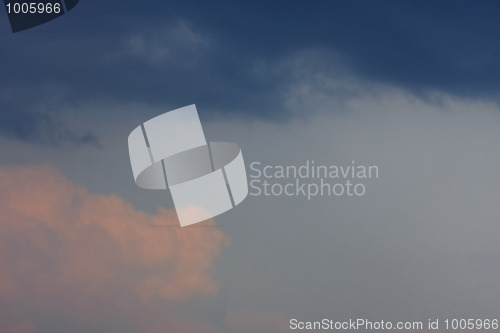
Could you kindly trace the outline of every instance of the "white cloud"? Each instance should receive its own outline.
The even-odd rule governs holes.
[[[183,57],[187,56],[191,58],[198,56],[211,46],[212,41],[210,37],[198,31],[193,24],[186,21],[181,20],[172,25],[160,26],[152,30],[136,32],[128,36],[125,41],[125,49],[128,54],[132,56],[143,60],[153,65],[160,65],[166,63],[185,63]]]

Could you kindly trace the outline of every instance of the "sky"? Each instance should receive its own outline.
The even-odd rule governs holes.
[[[495,318],[499,306],[500,248],[497,244],[500,158],[496,152],[500,140],[499,63],[500,6],[496,1],[342,1],[233,2],[81,1],[71,12],[49,23],[16,34],[11,32],[6,13],[0,13],[0,213],[0,331],[9,333],[110,332],[287,332],[290,318],[305,320],[368,318],[372,320],[425,321],[431,318]],[[164,191],[146,191],[134,185],[126,139],[137,125],[167,111],[195,103],[208,140],[236,142],[241,148],[247,168],[255,160],[265,165],[301,165],[308,160],[327,165],[378,165],[380,178],[366,181],[367,194],[361,197],[292,197],[250,196],[238,207],[198,226],[179,228],[170,194]]]

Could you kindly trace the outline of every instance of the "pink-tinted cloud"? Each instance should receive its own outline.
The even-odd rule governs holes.
[[[229,238],[216,228],[159,228],[150,226],[157,225],[178,226],[175,212],[162,209],[154,216],[138,211],[118,196],[94,194],[71,182],[50,166],[0,168],[0,307],[9,309],[0,319],[0,332],[37,332],[36,321],[54,319],[64,313],[66,317],[60,320],[76,320],[101,322],[109,310],[126,318],[135,313],[137,308],[150,306],[154,304],[173,304],[199,297],[214,297],[220,288],[214,277],[216,260],[222,248],[229,244]]]

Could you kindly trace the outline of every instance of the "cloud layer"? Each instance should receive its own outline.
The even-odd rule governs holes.
[[[179,5],[168,2],[145,4],[111,2],[107,5],[85,4],[62,19],[20,34],[4,34],[0,56],[7,64],[0,79],[0,136],[33,142],[86,144],[95,143],[95,136],[72,130],[74,123],[62,124],[56,121],[58,115],[67,113],[91,101],[99,104],[116,103],[145,104],[149,107],[175,108],[195,102],[208,112],[271,119],[282,119],[290,116],[290,109],[283,99],[295,74],[282,67],[292,57],[305,53],[304,61],[310,64],[318,63],[317,53],[337,55],[319,61],[323,71],[341,68],[354,77],[370,82],[393,85],[420,94],[438,91],[456,95],[498,101],[499,76],[497,36],[500,30],[497,2],[447,1],[440,3],[416,4],[391,1],[382,4],[365,1],[354,5],[349,3],[317,3],[276,5],[260,2],[250,5],[240,3],[188,1]],[[120,19],[94,13],[112,9]],[[39,126],[41,115],[50,119]],[[40,113],[40,105],[48,105],[47,111]],[[61,104],[53,108],[53,100],[58,100]],[[124,116],[122,111],[113,114],[117,117]],[[26,120],[30,128],[21,126]]]

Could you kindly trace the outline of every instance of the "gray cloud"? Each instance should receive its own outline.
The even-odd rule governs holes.
[[[286,124],[246,123],[219,123],[206,130],[207,135],[219,135],[241,145],[247,162],[256,161],[273,165],[300,164],[308,159],[320,164],[349,164],[353,159],[358,163],[379,165],[380,180],[367,182],[367,195],[359,199],[334,198],[330,197],[307,200],[300,198],[249,197],[239,209],[217,219],[238,246],[225,256],[220,269],[232,306],[278,308],[289,316],[309,320],[325,318],[346,319],[359,316],[379,320],[425,320],[436,317],[494,316],[499,304],[494,292],[500,272],[497,263],[500,257],[496,236],[499,232],[498,189],[500,185],[497,175],[500,162],[495,146],[500,139],[497,129],[500,119],[498,107],[494,104],[437,94],[434,98],[440,103],[429,103],[403,91],[387,87],[372,87],[367,91],[357,85],[358,94],[339,105],[334,98],[329,102],[319,97],[324,87],[309,84],[311,94],[303,99],[301,108],[321,111],[304,120],[295,120]],[[324,112],[327,107],[340,109],[346,112]]]

